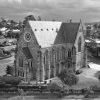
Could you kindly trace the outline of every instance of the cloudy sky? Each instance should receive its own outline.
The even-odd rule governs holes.
[[[2,17],[10,19],[23,20],[25,16],[32,14],[37,17],[38,15],[42,17],[43,20],[50,20],[55,19],[59,21],[67,21],[69,19],[73,19],[73,21],[79,21],[80,19],[80,18],[85,22],[89,22],[100,21],[100,0],[0,0],[0,17]]]

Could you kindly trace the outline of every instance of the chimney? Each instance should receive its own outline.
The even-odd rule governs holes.
[[[70,19],[70,24],[72,21],[72,19]]]

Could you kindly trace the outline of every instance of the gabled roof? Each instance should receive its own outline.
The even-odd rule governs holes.
[[[59,31],[54,43],[55,44],[69,43],[74,43],[76,38],[77,34],[80,24],[81,23],[62,23],[62,24]]]
[[[22,48],[24,55],[25,55],[27,59],[31,59],[32,57],[31,53],[28,47],[24,47]]]
[[[29,21],[29,24],[32,29],[32,31],[33,31],[38,43],[42,48],[44,47],[48,47],[54,44],[70,43],[74,43],[79,29],[80,23],[71,23],[73,22],[69,23],[56,22],[50,21]]]
[[[41,47],[48,47],[52,45],[53,44],[54,44],[55,39],[57,35],[57,31],[58,31],[60,27],[62,22],[58,22],[48,21],[29,21],[30,27],[31,25],[32,30],[34,33],[38,43]]]

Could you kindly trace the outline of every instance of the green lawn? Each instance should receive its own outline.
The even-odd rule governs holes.
[[[100,82],[95,76],[95,72],[96,74],[97,70],[89,68],[85,69],[83,71],[83,74],[82,72],[79,76],[78,74],[79,79],[78,84],[77,83],[74,87],[73,85],[73,88],[84,88],[96,85],[99,86],[100,86]]]
[[[90,68],[87,68],[82,70],[84,71],[80,74],[76,76],[80,77],[79,78],[79,80],[77,84],[71,87],[71,88],[76,89],[88,88],[88,87],[96,85],[100,87],[100,81],[95,77],[95,73],[98,71]],[[59,81],[59,77],[58,79],[57,77],[53,79],[52,82],[56,82],[58,84],[62,84],[60,80]]]

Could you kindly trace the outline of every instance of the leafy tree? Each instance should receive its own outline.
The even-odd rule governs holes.
[[[41,21],[41,17],[39,15],[38,17],[38,21]]]
[[[100,29],[100,25],[98,25],[99,30]]]
[[[93,25],[94,28],[98,28],[98,25],[96,24]]]
[[[6,74],[10,74],[10,76],[13,72],[13,70],[11,66],[7,65],[6,72]]]
[[[56,21],[54,18],[52,21]]]
[[[51,93],[56,92],[57,92],[61,91],[62,87],[61,88],[58,84],[54,83],[50,83],[49,82],[48,87]]]
[[[5,84],[18,85],[21,81],[22,79],[18,77],[13,76],[9,76],[5,75],[0,77],[1,82]]]
[[[30,15],[26,17],[25,18],[23,22],[24,25],[26,25],[29,20],[37,21],[36,20],[34,16],[34,15]]]
[[[95,73],[95,77],[100,81],[100,71],[98,71]]]
[[[58,76],[64,84],[65,84],[71,87],[73,85],[77,84],[78,80],[78,78],[72,71],[68,70],[62,70],[60,74]]]

